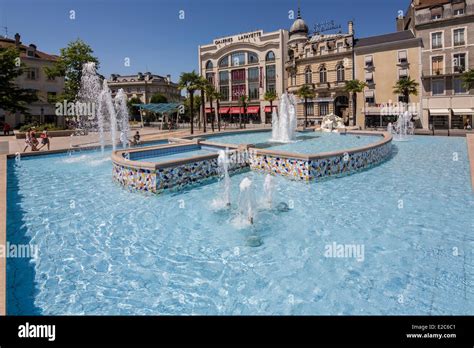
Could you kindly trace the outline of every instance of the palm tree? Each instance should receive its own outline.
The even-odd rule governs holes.
[[[277,98],[277,96],[275,92],[276,91],[271,90],[269,91],[267,91],[264,95],[264,99],[265,101],[269,101],[270,103],[271,112],[273,112],[273,100],[274,102]],[[265,124],[266,122],[266,117],[265,119]]]
[[[201,76],[200,76],[198,80],[198,89],[200,90],[201,96],[201,109],[203,124],[203,130],[204,134],[206,132],[207,116],[205,110],[205,93],[206,89],[209,84],[209,81],[205,78]],[[201,126],[201,117],[199,120],[199,129]]]
[[[409,77],[403,77],[398,80],[395,86],[393,86],[393,93],[400,95],[403,95],[404,99],[404,102],[408,104],[410,95],[418,95],[418,88],[419,84],[414,80]]]
[[[474,88],[474,69],[467,70],[469,71],[464,72],[462,76],[463,86],[468,91]]]
[[[216,90],[215,91],[212,97],[214,97],[216,101],[217,119],[217,123],[219,133],[221,129],[221,121],[219,112],[220,106],[220,101],[222,98],[222,97],[221,93]]]
[[[351,94],[352,104],[352,111],[353,123],[355,126],[356,122],[356,111],[357,93],[361,93],[365,90],[363,89],[368,86],[365,82],[355,79],[353,80],[346,81],[345,86],[345,91]]]
[[[197,73],[193,70],[192,72],[188,73],[183,72],[180,77],[178,84],[178,88],[181,90],[185,89],[189,95],[190,103],[190,119],[191,129],[190,131],[192,135],[194,132],[193,123],[194,119],[193,114],[194,116],[194,93],[198,88],[198,83],[199,77]]]
[[[304,126],[306,129],[307,125],[307,107],[308,99],[310,99],[314,98],[315,94],[315,92],[313,88],[309,85],[305,84],[297,90],[296,94],[302,99],[304,99],[304,117],[305,117],[304,122]]]
[[[246,114],[247,102],[249,100],[245,94],[244,94],[239,97],[239,104],[238,102],[239,108],[239,122],[240,128],[243,128],[242,125],[242,108],[244,112],[244,114]],[[244,123],[244,127],[245,129],[245,121]]]
[[[211,124],[212,132],[214,132],[215,131],[214,126],[215,118],[215,114],[213,111],[213,98],[215,94],[216,91],[214,86],[209,82],[206,86],[205,88],[205,92],[210,104],[211,116]],[[207,118],[207,115],[204,117]]]

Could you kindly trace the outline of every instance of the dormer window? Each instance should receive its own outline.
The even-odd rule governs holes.
[[[27,52],[27,56],[30,57],[34,57],[35,55],[33,50],[28,49]]]
[[[439,7],[432,8],[431,11],[431,19],[434,20],[442,19],[443,15],[443,7],[441,6],[437,6]]]
[[[453,0],[452,7],[453,15],[456,16],[460,16],[465,14],[465,1],[463,0]]]

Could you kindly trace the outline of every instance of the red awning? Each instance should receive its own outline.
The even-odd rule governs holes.
[[[215,109],[213,107],[211,112],[211,108],[205,108],[205,112],[208,113],[214,112]]]
[[[259,113],[259,106],[250,106],[248,107],[247,108],[247,113],[251,114],[255,114]]]
[[[269,106],[265,106],[264,112],[267,113],[272,112],[271,107]],[[276,108],[276,105],[274,105],[273,108]]]
[[[219,113],[222,114],[226,114],[228,113],[230,108],[228,107],[223,107],[219,108]]]
[[[244,113],[244,108],[242,107],[231,107],[230,110],[230,114],[238,114],[240,113],[244,114],[245,112]]]

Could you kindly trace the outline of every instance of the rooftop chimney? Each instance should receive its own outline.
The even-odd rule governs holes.
[[[354,28],[353,21],[349,21],[348,24],[348,34],[353,35],[354,35]]]
[[[169,74],[167,74],[166,77],[168,83],[171,83],[171,75]]]
[[[15,39],[15,45],[18,47],[21,43],[20,38],[21,38],[19,33],[16,33],[14,37]]]

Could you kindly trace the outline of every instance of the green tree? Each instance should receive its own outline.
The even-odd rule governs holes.
[[[468,91],[474,88],[474,69],[470,69],[462,74],[463,87],[467,89]]]
[[[209,84],[209,81],[205,78],[201,76],[200,76],[198,80],[198,84],[200,92],[201,102],[201,109],[203,124],[203,132],[206,133],[207,116],[205,112],[205,93],[206,89]],[[200,127],[200,121],[199,123],[199,129]],[[201,117],[200,120],[201,122]]]
[[[211,128],[213,133],[215,130],[214,126],[215,120],[215,111],[213,108],[213,99],[216,92],[215,87],[210,83],[209,83],[206,85],[205,92],[210,104],[211,114]],[[207,117],[207,116],[208,115],[204,116]]]
[[[24,65],[20,63],[19,54],[18,50],[15,48],[9,48],[5,49],[0,49],[0,108],[6,111],[15,112],[20,112],[29,116],[28,105],[29,104],[38,100],[36,93],[32,90],[19,88],[15,82],[16,78],[22,75]]]
[[[167,98],[163,95],[158,93],[154,94],[153,94],[150,100],[150,103],[154,103],[158,104],[163,103],[168,103],[168,102]]]
[[[194,132],[193,122],[194,120],[194,93],[199,87],[198,83],[199,77],[197,73],[193,69],[193,71],[189,73],[183,72],[180,77],[178,84],[178,88],[181,90],[186,90],[189,96],[189,101],[190,121],[191,127],[190,131],[192,135]]]
[[[142,102],[140,98],[136,97],[131,97],[127,102],[128,109],[131,116],[132,116],[134,120],[136,115],[140,116],[140,114],[139,107],[133,105],[136,104],[142,104]]]
[[[219,110],[220,108],[220,102],[222,99],[222,95],[216,90],[214,93],[213,97],[215,98],[216,102],[217,118],[217,122],[218,130],[220,133],[221,127],[221,122]]]
[[[239,97],[239,104],[238,102],[239,108],[239,127],[243,129],[242,124],[243,119],[242,110],[243,108],[243,113],[246,114],[247,107],[247,103],[250,99],[244,94]],[[245,121],[244,123],[244,129],[245,127]]]
[[[345,91],[351,94],[352,104],[352,111],[353,123],[355,126],[356,122],[356,111],[357,93],[362,93],[367,85],[368,84],[364,82],[356,79],[352,80],[346,81],[345,86]]]
[[[393,86],[393,93],[400,95],[403,95],[405,103],[409,103],[409,99],[410,95],[418,95],[418,88],[419,84],[414,80],[409,77],[403,77],[398,80],[395,86]]]
[[[302,99],[304,99],[304,127],[307,127],[307,107],[308,99],[310,99],[314,98],[315,94],[315,92],[313,88],[309,85],[306,84],[304,85],[298,89],[296,94]]]
[[[273,102],[277,99],[277,95],[276,95],[275,91],[271,90],[269,91],[267,91],[264,95],[264,100],[270,102],[270,107],[272,113],[273,111]],[[265,119],[265,124],[266,122],[266,117]]]
[[[88,62],[95,62],[97,70],[99,66],[99,62],[97,57],[93,56],[93,52],[92,48],[79,38],[77,40],[70,42],[67,47],[61,49],[59,58],[52,67],[46,67],[45,71],[48,77],[65,77],[65,84],[64,93],[58,96],[57,100],[67,100],[74,103],[80,88],[83,65]]]

